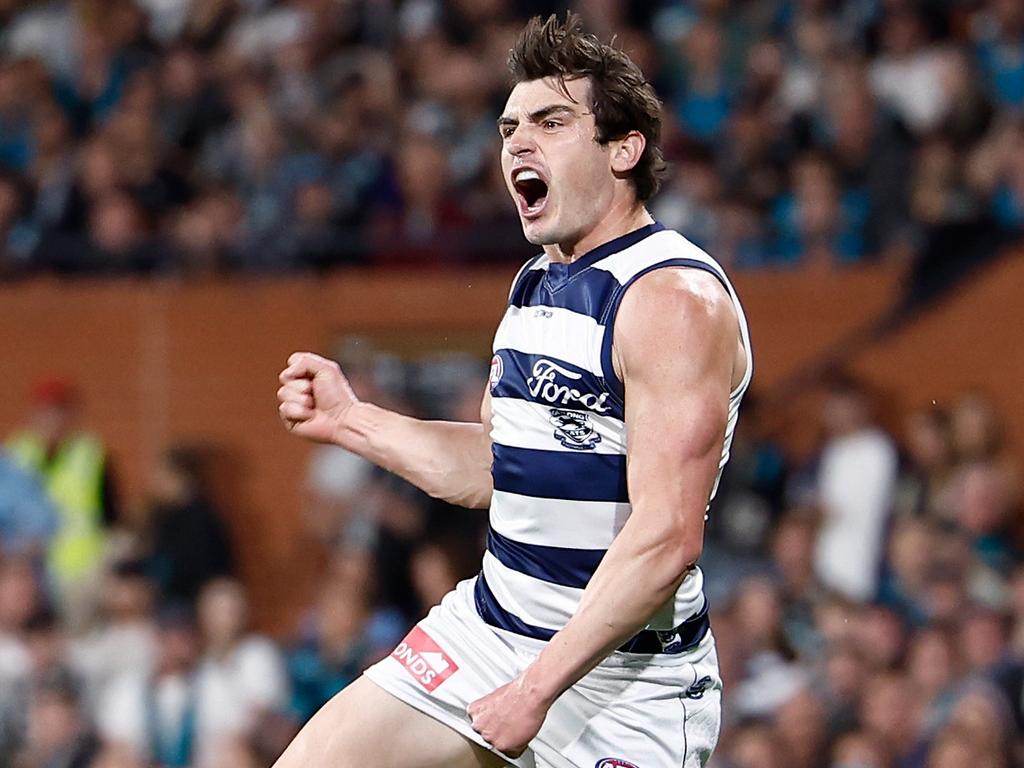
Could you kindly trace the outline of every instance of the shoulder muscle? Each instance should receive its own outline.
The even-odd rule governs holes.
[[[739,322],[731,298],[725,288],[715,276],[702,270],[668,267],[653,271],[637,280],[624,297],[615,322],[613,341],[614,363],[622,381],[628,384],[630,380],[660,378],[668,374],[678,386],[702,378],[713,370],[727,370],[727,379],[731,380],[739,329]]]

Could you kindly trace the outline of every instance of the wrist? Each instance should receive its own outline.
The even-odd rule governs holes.
[[[347,407],[338,413],[335,419],[333,443],[352,452],[362,455],[368,442],[375,420],[374,410],[380,410],[370,403],[355,400]]]
[[[555,701],[565,689],[559,685],[558,677],[545,671],[542,656],[525,668],[520,677],[522,689],[526,696],[545,711],[552,706]]]

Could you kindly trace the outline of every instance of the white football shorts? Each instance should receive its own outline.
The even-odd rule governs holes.
[[[721,684],[713,635],[709,631],[695,647],[681,654],[640,654],[615,652],[562,695],[553,705],[538,736],[523,755],[514,759],[498,753],[509,765],[530,768],[703,768],[717,742],[721,717]],[[519,675],[544,647],[545,642],[490,626],[481,619],[474,605],[474,579],[463,581],[416,625],[390,656],[368,669],[365,676],[394,696],[448,726],[474,742],[495,751],[472,729],[467,706]]]

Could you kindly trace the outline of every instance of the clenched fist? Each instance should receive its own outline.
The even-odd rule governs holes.
[[[500,752],[511,757],[519,757],[541,729],[550,705],[526,689],[524,678],[520,676],[489,694],[471,703],[467,709],[474,730]]]
[[[348,412],[358,401],[338,364],[333,361],[311,353],[302,352],[292,354],[288,360],[288,365],[278,376],[282,385],[278,391],[279,414],[289,431],[299,436],[318,442],[334,442],[340,428],[344,423]]]

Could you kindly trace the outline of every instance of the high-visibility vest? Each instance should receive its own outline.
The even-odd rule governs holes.
[[[20,466],[39,475],[58,511],[60,522],[57,533],[50,545],[48,556],[51,573],[60,583],[68,584],[93,570],[100,562],[105,541],[103,526],[103,486],[105,450],[98,440],[86,434],[72,436],[60,445],[52,461],[48,462],[45,444],[36,435],[27,432],[13,437],[7,444],[9,452]]]

